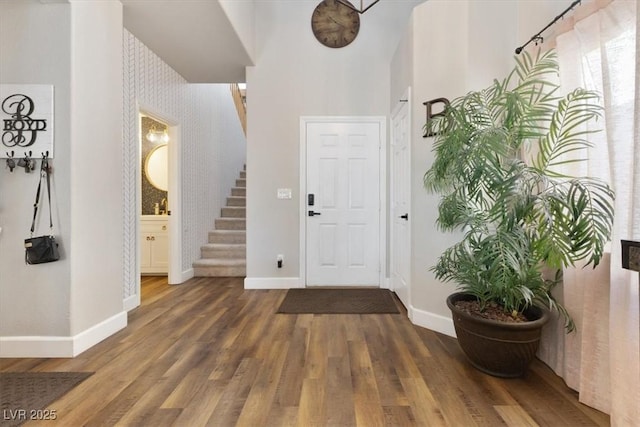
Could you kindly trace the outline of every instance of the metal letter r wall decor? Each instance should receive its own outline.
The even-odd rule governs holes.
[[[433,120],[440,117],[444,117],[447,106],[450,104],[449,100],[446,98],[437,98],[423,103],[426,108],[426,123],[425,123],[423,136],[424,138],[431,137],[437,135],[437,132],[433,128]],[[433,113],[433,106],[437,104],[442,104],[442,110],[437,113]]]

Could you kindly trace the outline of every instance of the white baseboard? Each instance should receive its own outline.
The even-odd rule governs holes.
[[[417,309],[410,305],[408,312],[409,318],[413,324],[456,338],[455,330],[452,319],[448,317]]]
[[[182,279],[182,283],[194,277],[194,269],[192,268],[190,268],[182,272],[181,279]]]
[[[183,271],[179,273],[179,277],[178,280],[180,281],[175,282],[171,280],[169,282],[170,285],[176,285],[181,284],[194,277],[194,271],[193,267]]]
[[[246,277],[244,281],[244,289],[283,289],[300,288],[304,288],[304,285],[298,277],[292,277],[276,278],[272,277],[266,278],[254,278]]]
[[[386,278],[381,281],[380,286],[381,289],[387,289],[391,290],[391,283],[389,279],[390,278]]]
[[[45,336],[17,336],[15,337],[0,337],[0,358],[56,358],[73,357],[73,337]]]
[[[136,308],[140,305],[141,301],[140,300],[140,295],[133,295],[128,297],[123,300],[123,310],[127,312],[132,310]]]
[[[67,337],[61,336],[32,336],[0,337],[0,358],[64,358],[76,356],[127,326],[127,314],[125,310],[107,319],[74,336]]]
[[[74,357],[81,353],[127,326],[127,321],[128,319],[126,310],[119,313],[78,334],[73,337],[74,344],[73,349],[74,350],[73,355]]]

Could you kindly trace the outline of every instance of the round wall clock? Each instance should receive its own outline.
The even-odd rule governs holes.
[[[354,10],[335,0],[323,0],[315,9],[312,15],[311,22],[312,31],[317,40],[324,45],[333,48],[340,48],[349,45],[356,37],[358,33],[360,25],[360,21],[359,14]]]

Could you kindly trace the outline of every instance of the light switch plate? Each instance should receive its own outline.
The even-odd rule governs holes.
[[[289,188],[278,188],[277,191],[277,198],[280,199],[291,199],[292,197],[292,190]]]

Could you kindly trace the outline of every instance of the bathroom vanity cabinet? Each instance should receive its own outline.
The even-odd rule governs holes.
[[[168,240],[168,217],[165,215],[143,215],[141,218],[141,238],[140,242],[141,250],[141,255],[140,264],[141,274],[168,274],[168,257],[169,253]]]

